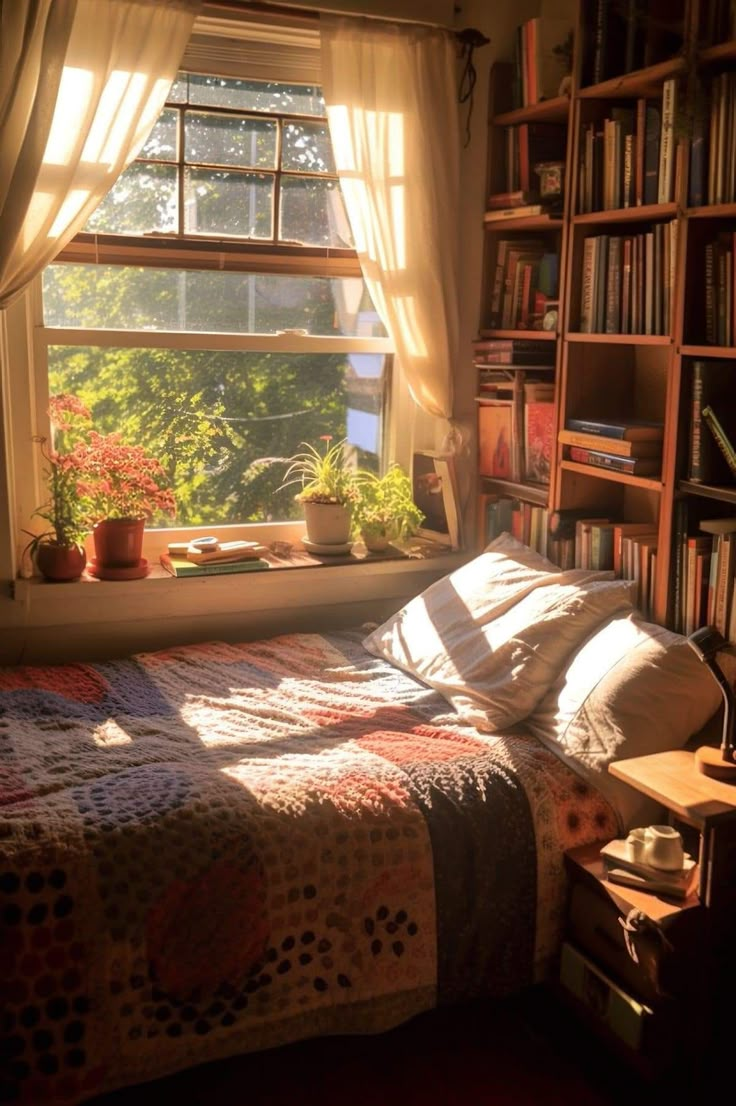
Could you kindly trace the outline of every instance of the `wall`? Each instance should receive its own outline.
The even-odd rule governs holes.
[[[278,581],[251,580],[213,589],[193,586],[197,581],[147,581],[134,590],[114,590],[124,585],[106,584],[54,585],[21,583],[15,599],[10,584],[0,596],[0,663],[111,655],[157,647],[171,642],[220,636],[246,638],[289,630],[352,624],[385,617],[453,565],[452,560],[419,566],[394,565],[376,573],[363,566],[346,576],[337,568],[278,573]],[[483,243],[482,217],[485,201],[488,77],[494,57],[511,56],[515,25],[536,10],[532,3],[493,7],[482,0],[471,0],[455,13],[455,28],[476,27],[492,41],[475,52],[477,74],[469,143],[462,153],[461,184],[463,200],[458,231],[460,242],[461,351],[457,375],[457,409],[468,437],[460,490],[465,502],[465,525],[472,541],[474,526],[475,437],[474,384],[471,343],[478,327]],[[346,0],[338,6],[394,16],[412,12],[425,21],[430,11],[450,8],[441,0],[434,4],[411,0]],[[439,445],[434,426],[420,419],[411,430],[417,448]],[[0,494],[0,528],[8,525],[7,507]],[[464,129],[468,104],[461,108]]]

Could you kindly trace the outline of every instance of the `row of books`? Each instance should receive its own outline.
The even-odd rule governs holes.
[[[704,47],[710,46],[736,38],[736,0],[708,0],[708,3],[701,4],[699,10],[699,25],[698,32],[699,44]]]
[[[529,503],[509,496],[486,495],[481,497],[480,542],[482,548],[504,532],[510,533],[521,542],[557,563],[550,554],[557,549],[549,536],[549,512],[547,508]]]
[[[639,334],[649,335],[666,334],[670,331],[675,271],[677,224],[671,221],[654,224],[651,230],[627,236],[599,235],[586,237],[584,245],[581,289],[579,330],[584,333]]]
[[[725,72],[714,76],[709,85],[699,81],[690,111],[692,118],[692,134],[690,138],[690,167],[688,193],[689,205],[694,206],[728,203],[736,201],[736,72]],[[680,108],[681,114],[686,111],[684,103]]]
[[[578,194],[580,213],[633,207],[639,205],[671,202],[675,194],[676,184],[675,178],[674,101],[675,81],[664,81],[661,104],[639,97],[635,107],[618,105],[610,108],[606,119],[584,123],[582,128],[580,145]]]
[[[658,541],[658,531],[654,523],[617,521],[608,517],[585,517],[577,520],[574,544],[574,568],[612,570],[618,578],[632,581],[634,585],[633,603],[646,617],[653,611]]]
[[[549,303],[556,300],[558,287],[558,254],[550,252],[548,244],[542,238],[500,238],[496,244],[495,271],[488,316],[489,327],[508,329],[540,329],[542,317]]]
[[[482,390],[477,398],[478,410],[478,459],[480,475],[514,481],[525,481],[542,485],[549,484],[554,436],[554,382],[526,379],[524,371],[509,368],[505,380],[498,376],[492,380],[486,375],[483,379]]]
[[[583,85],[597,84],[608,79],[651,65],[675,55],[682,45],[683,5],[675,0],[593,0],[591,13],[584,26],[582,77]]]
[[[715,485],[733,485],[736,479],[736,407],[733,401],[736,378],[736,364],[731,361],[693,359],[691,363],[691,378],[688,469],[686,478],[693,483]]]
[[[706,243],[704,250],[705,320],[706,340],[708,344],[731,346],[736,344],[736,275],[734,268],[736,261],[736,231],[724,231],[719,233],[713,241]],[[736,150],[733,157],[736,165]]]
[[[664,429],[663,422],[648,422],[640,420],[625,420],[617,421],[569,417],[558,436],[566,458],[581,464],[636,476],[654,477],[661,473]]]
[[[736,519],[703,520],[699,525],[699,533],[683,535],[677,539],[679,548],[675,550],[676,570],[679,574],[677,625],[688,636],[701,626],[714,625],[727,640],[736,641],[736,605],[734,601],[734,575],[736,571]]]
[[[516,107],[532,105],[557,96],[564,78],[570,73],[572,53],[573,18],[565,16],[541,15],[527,20],[517,27],[515,39],[514,101]]]

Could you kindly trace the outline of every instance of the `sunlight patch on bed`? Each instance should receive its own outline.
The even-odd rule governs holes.
[[[93,731],[93,739],[96,745],[102,748],[109,747],[115,747],[132,743],[132,737],[113,719],[111,718],[106,720]]]

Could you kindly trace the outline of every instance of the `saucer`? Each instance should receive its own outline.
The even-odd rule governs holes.
[[[321,555],[344,555],[350,552],[353,543],[351,542],[326,544],[313,542],[303,537],[302,543],[306,551],[311,553]]]
[[[149,574],[149,562],[144,557],[137,565],[122,567],[103,567],[98,565],[96,558],[92,558],[85,567],[90,575],[103,580],[134,580],[143,578]]]

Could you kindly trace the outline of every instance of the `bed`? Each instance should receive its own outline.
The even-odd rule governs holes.
[[[65,1106],[204,1062],[318,1035],[379,1032],[438,1005],[511,993],[550,976],[559,950],[566,889],[562,855],[567,848],[615,836],[645,816],[626,787],[606,776],[605,765],[622,752],[622,719],[641,716],[641,671],[616,676],[610,627],[629,627],[618,659],[630,670],[632,632],[646,660],[648,712],[667,708],[677,716],[675,730],[643,726],[635,742],[681,744],[717,709],[719,694],[681,638],[645,623],[632,609],[626,587],[609,573],[565,574],[505,534],[480,557],[429,589],[381,626],[324,634],[285,635],[261,641],[188,645],[102,663],[0,669],[0,904],[3,995],[2,1100],[44,1106]],[[608,633],[605,673],[590,670],[599,633]],[[577,662],[586,690],[570,686]],[[630,709],[618,686],[636,688]],[[580,726],[596,737],[580,745]]]

